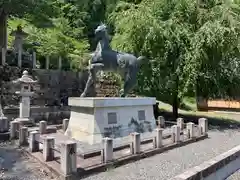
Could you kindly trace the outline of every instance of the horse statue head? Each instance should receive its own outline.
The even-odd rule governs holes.
[[[98,41],[104,39],[102,38],[106,38],[108,35],[107,28],[105,24],[102,24],[98,26],[95,30],[95,37]]]

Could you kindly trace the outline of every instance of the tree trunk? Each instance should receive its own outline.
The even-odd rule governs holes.
[[[173,118],[176,119],[178,118],[178,112],[179,104],[178,91],[178,87],[179,79],[180,78],[176,77],[175,85],[175,89],[173,91],[173,95],[172,99],[173,97],[172,106]]]
[[[5,48],[6,50],[7,46],[7,14],[6,14],[3,12],[0,17],[0,48]]]
[[[173,118],[176,119],[178,118],[178,110],[179,104],[178,93],[175,93],[173,96],[173,101],[172,108],[173,114]]]

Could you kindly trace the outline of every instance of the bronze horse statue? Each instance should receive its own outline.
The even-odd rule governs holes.
[[[125,97],[133,88],[136,84],[137,80],[137,74],[139,70],[139,65],[142,60],[146,58],[142,56],[138,57],[138,58],[131,54],[119,52],[115,51],[111,49],[110,44],[109,38],[106,26],[104,24],[100,24],[95,30],[95,36],[98,42],[97,47],[95,51],[92,55],[92,57],[90,61],[89,62],[89,74],[87,83],[83,92],[80,97],[86,97],[86,95],[89,91],[89,89],[91,85],[95,85],[96,79],[96,72],[101,71],[118,72],[124,80],[124,88],[120,90],[120,95],[121,97]]]

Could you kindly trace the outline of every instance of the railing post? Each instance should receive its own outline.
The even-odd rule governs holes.
[[[39,150],[39,144],[40,136],[39,132],[35,131],[31,131],[33,132],[30,132],[29,142],[29,146],[30,152],[38,152]]]
[[[19,144],[20,146],[24,146],[28,144],[28,128],[26,127],[21,127],[19,131]]]
[[[172,143],[175,143],[176,142],[175,137],[175,129],[176,125],[172,125],[174,126],[171,126],[171,139]]]
[[[177,118],[177,126],[181,127],[180,128],[180,130],[183,130],[184,128],[184,119],[182,118]]]
[[[69,119],[63,119],[63,131],[65,132],[67,130],[69,122]]]
[[[54,160],[54,153],[55,139],[52,137],[42,137],[43,139],[43,157],[44,161],[50,161]]]
[[[163,144],[162,140],[163,136],[162,138],[163,134],[163,129],[159,128],[155,129],[155,131],[154,144],[154,148],[161,148]]]
[[[105,163],[106,163],[113,160],[113,139],[107,137],[103,139],[104,152],[103,156],[104,154],[104,158],[103,158]]]
[[[46,134],[47,132],[47,122],[45,121],[40,121],[39,126],[39,132],[42,136],[42,134]]]
[[[180,128],[181,127],[177,126],[175,128],[175,139],[176,143],[179,143],[180,141]]]
[[[19,122],[14,120],[15,121],[11,121],[10,126],[10,138],[11,140],[16,139],[18,138],[19,132],[20,123]]]
[[[133,149],[133,154],[137,154],[140,153],[141,150],[140,149],[141,144],[140,133],[134,132],[135,133],[131,133],[132,139],[133,148],[132,146]]]
[[[158,127],[160,128],[164,128],[165,126],[165,120],[163,116],[159,116],[157,122],[158,120]]]
[[[61,169],[63,173],[65,176],[70,175],[77,172],[77,161],[77,146],[75,142],[68,141],[62,144],[61,145]]]
[[[200,134],[203,135],[207,134],[208,130],[208,120],[205,118],[200,118],[198,121],[198,125],[200,128]]]
[[[187,124],[187,130],[188,138],[190,138],[190,139],[195,137],[194,130],[194,123],[190,123],[192,122],[188,123]]]

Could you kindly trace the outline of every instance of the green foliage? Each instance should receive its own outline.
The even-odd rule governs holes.
[[[232,95],[234,90],[239,87],[240,77],[237,69],[239,66],[239,21],[239,4],[231,1],[222,1],[222,3],[212,0],[205,3],[196,4],[197,1],[187,0],[143,0],[140,4],[120,2],[117,7],[108,20],[116,26],[116,33],[113,39],[112,45],[119,50],[133,52],[138,55],[141,54],[146,55],[151,61],[144,64],[139,76],[138,87],[139,92],[151,96],[155,96],[159,99],[172,102],[171,97],[177,94],[180,99],[186,94],[197,89],[202,89],[200,93],[211,97],[216,96],[221,96]]]
[[[17,24],[22,24],[25,31],[29,33],[27,44],[34,42],[39,42],[42,46],[36,47],[38,54],[42,56],[51,55],[53,58],[59,55],[73,64],[76,69],[85,68],[90,58],[89,51],[93,51],[96,46],[96,42],[94,38],[94,30],[100,22],[104,22],[108,24],[110,34],[113,36],[112,41],[113,48],[120,51],[133,53],[137,56],[143,55],[148,57],[148,61],[144,62],[139,73],[138,84],[137,91],[141,94],[149,96],[155,96],[159,99],[172,103],[175,96],[181,99],[187,94],[192,96],[195,93],[202,96],[215,97],[239,96],[237,91],[240,87],[239,58],[240,8],[240,0],[213,0],[203,1],[181,0],[83,0],[79,1],[75,0],[68,1],[52,0],[38,0],[34,1],[22,0],[20,4],[18,0],[0,1],[4,8],[13,17],[9,21],[9,31],[16,28]],[[120,81],[118,76],[116,76],[117,81]]]
[[[43,28],[38,28],[24,20],[16,18],[9,20],[9,33],[16,29],[17,25],[22,24],[25,30],[29,35],[25,42],[29,44],[37,42],[41,45],[38,47],[36,47],[38,53],[44,56],[48,55],[53,58],[56,57],[61,56],[71,61],[76,68],[81,68],[84,63],[89,60],[86,54],[88,49],[88,45],[87,40],[83,39],[79,41],[67,35],[72,29],[69,25],[67,20],[63,18],[53,19],[54,27],[45,29]],[[10,35],[9,41],[12,42],[13,38]]]

